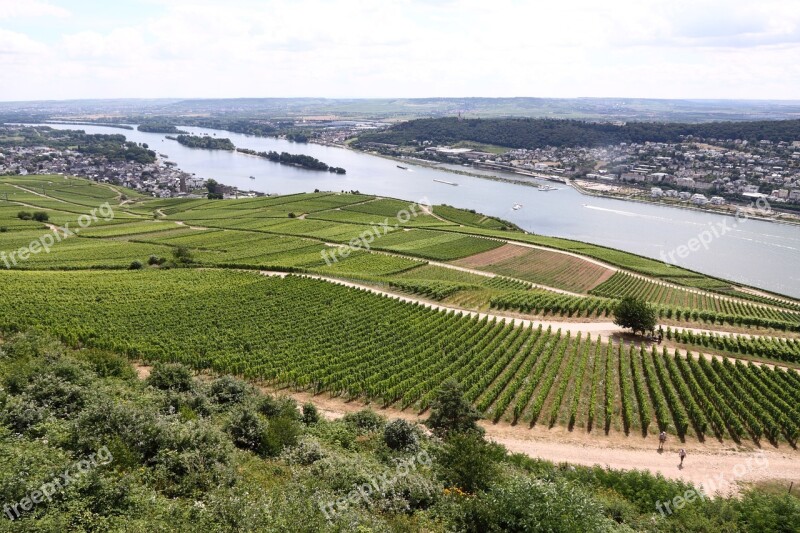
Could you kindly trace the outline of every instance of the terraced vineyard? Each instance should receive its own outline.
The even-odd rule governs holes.
[[[556,252],[508,244],[494,250],[480,254],[476,254],[455,262],[458,266],[480,269],[548,286],[576,292],[584,293],[611,277],[614,271],[586,260]]]
[[[706,361],[613,345],[561,331],[516,327],[500,322],[434,310],[319,281],[294,277],[268,278],[255,274],[219,271],[157,270],[141,272],[73,272],[69,276],[48,272],[6,272],[3,278],[16,289],[0,300],[0,326],[7,332],[39,323],[68,342],[104,348],[151,361],[175,361],[304,389],[417,409],[428,407],[438,386],[450,376],[464,384],[469,399],[490,418],[530,425],[562,425],[597,430],[597,426],[645,433],[665,428],[681,436],[711,437],[774,442],[796,441],[800,416],[791,403],[800,399],[800,375],[794,372]]]
[[[0,299],[0,328],[11,332],[37,323],[53,331],[70,344],[105,348],[150,361],[177,361],[283,385],[416,410],[428,408],[439,385],[449,377],[462,382],[469,400],[489,419],[523,425],[648,434],[664,429],[683,437],[795,443],[798,436],[800,380],[796,372],[659,353],[564,331],[516,327],[503,322],[443,312],[308,278],[271,278],[230,269],[300,271],[355,280],[453,305],[595,321],[609,321],[618,298],[631,294],[655,303],[663,320],[800,330],[800,319],[794,304],[763,296],[734,301],[649,281],[561,253],[506,244],[506,237],[592,255],[693,285],[724,291],[726,284],[675,269],[662,271],[650,260],[581,243],[500,230],[504,222],[444,206],[408,219],[396,215],[411,203],[356,194],[317,193],[227,201],[191,200],[141,200],[121,207],[119,189],[56,176],[0,180],[0,222],[0,250],[17,250],[51,230],[43,223],[17,218],[20,209],[47,211],[52,224],[70,223],[104,201],[115,205],[114,220],[100,220],[73,237],[1,274],[7,290]],[[800,365],[800,350],[792,339],[682,334],[676,340],[688,347]],[[193,269],[125,271],[132,260],[145,263],[150,255],[168,259],[178,247],[190,250]],[[426,260],[453,261],[458,265],[490,271],[496,276],[427,264]],[[584,297],[531,287],[532,283],[592,294]],[[372,241],[332,254],[374,230]]]
[[[725,335],[704,333],[695,333],[691,331],[674,331],[668,327],[666,331],[666,338],[694,349],[706,350],[710,349],[736,356],[748,356],[758,359],[789,362],[788,363],[800,364],[800,339],[784,339],[772,337],[753,337],[741,335]]]
[[[700,319],[714,321],[723,317],[752,317],[765,321],[800,326],[800,313],[733,300],[723,297],[719,297],[653,282],[633,275],[618,272],[608,280],[590,291],[594,295],[612,298],[621,298],[627,296],[643,299],[666,309],[679,311],[696,310],[692,315],[705,315]]]

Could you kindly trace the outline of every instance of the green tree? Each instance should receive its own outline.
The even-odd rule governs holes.
[[[176,263],[181,264],[189,264],[193,262],[193,256],[191,252],[187,247],[180,246],[172,250],[173,257]]]
[[[503,460],[505,452],[503,447],[494,443],[488,443],[476,432],[452,434],[437,456],[438,460],[439,476],[448,486],[455,487],[467,492],[473,493],[489,488],[500,474],[498,462]]]
[[[637,299],[629,296],[622,299],[617,305],[614,310],[614,323],[619,326],[631,329],[635,334],[639,332],[643,333],[654,330],[657,323],[657,315],[655,309],[643,300]]]
[[[436,397],[432,403],[430,416],[425,423],[433,432],[443,436],[453,433],[474,432],[482,435],[484,431],[475,423],[481,416],[464,398],[460,385],[454,380],[450,379],[443,383]]]

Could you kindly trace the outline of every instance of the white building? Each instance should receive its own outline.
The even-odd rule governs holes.
[[[785,199],[789,197],[789,191],[786,189],[778,189],[772,191],[771,196],[775,197],[776,198],[780,198]]]
[[[710,199],[710,203],[713,205],[724,205],[726,200],[722,197],[718,196],[714,196]]]
[[[708,203],[709,201],[704,194],[697,193],[693,195],[692,195],[690,199],[691,202],[696,205],[704,205]]]
[[[651,197],[654,198],[661,198],[665,195],[662,189],[658,187],[652,187],[651,190]]]

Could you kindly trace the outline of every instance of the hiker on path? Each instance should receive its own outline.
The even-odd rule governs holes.
[[[659,435],[659,446],[658,450],[663,452],[663,448],[665,443],[667,439],[667,435],[665,431],[661,431]]]
[[[682,468],[683,463],[686,456],[687,455],[685,449],[681,448],[679,452],[680,462],[680,467]]]

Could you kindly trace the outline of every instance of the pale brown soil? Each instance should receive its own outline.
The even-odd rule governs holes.
[[[487,270],[499,274],[524,280],[542,283],[546,285],[561,285],[561,289],[568,289],[572,291],[585,292],[610,278],[615,271],[585,260],[552,251],[525,247],[514,244],[506,244],[498,248],[471,256],[454,262],[456,265]]]
[[[645,470],[672,479],[679,479],[701,485],[717,479],[720,474],[731,483],[725,486],[725,492],[735,493],[739,489],[732,481],[753,482],[771,480],[783,480],[800,481],[800,453],[784,444],[779,448],[760,449],[753,445],[740,445],[708,439],[703,443],[690,440],[683,444],[675,436],[670,436],[663,452],[658,452],[657,434],[643,438],[638,433],[628,436],[613,430],[607,435],[598,430],[590,434],[580,427],[570,431],[561,425],[550,429],[543,427],[515,426],[505,423],[494,424],[488,421],[480,421],[486,432],[487,438],[505,446],[509,451],[555,462],[589,466],[597,465],[622,470]],[[326,419],[333,420],[368,407],[389,418],[400,418],[421,424],[428,415],[409,410],[405,411],[336,398],[326,393],[314,395],[306,391],[257,385],[262,392],[292,397],[301,404],[309,402],[314,404]],[[151,367],[136,363],[137,373],[142,380],[149,375]],[[680,468],[678,454],[680,447],[688,451],[684,466]],[[206,381],[214,377],[209,373],[201,373],[199,378]]]

